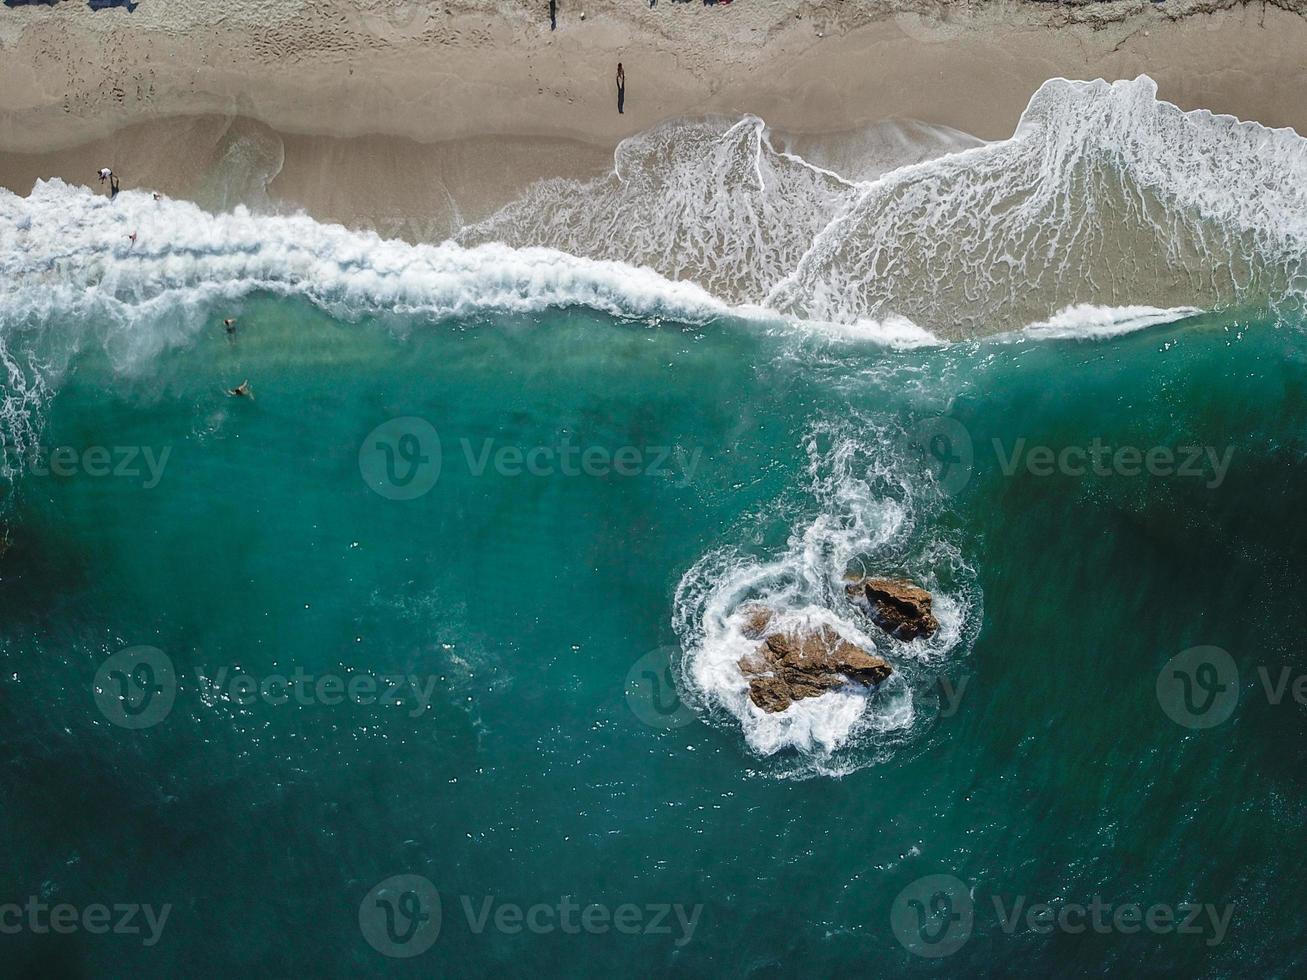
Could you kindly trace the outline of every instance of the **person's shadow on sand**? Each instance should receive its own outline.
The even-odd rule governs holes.
[[[616,76],[617,92],[617,103],[619,115],[624,113],[625,87],[625,73],[622,64],[618,63]]]

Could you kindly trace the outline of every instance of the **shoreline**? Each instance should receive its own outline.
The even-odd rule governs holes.
[[[755,114],[776,131],[796,135],[850,133],[887,118],[913,119],[991,140],[1009,137],[1035,89],[1050,77],[1116,79],[1149,73],[1167,102],[1307,132],[1307,17],[1279,7],[1238,5],[1210,12],[1190,0],[1119,0],[1074,7],[1002,1],[981,6],[918,4],[921,11],[880,6],[829,11],[805,0],[751,0],[724,7],[594,0],[584,22],[564,3],[556,33],[526,0],[493,7],[489,0],[460,0],[436,11],[390,0],[243,0],[216,16],[195,0],[89,14],[76,4],[5,9],[0,26],[0,185],[25,196],[38,176],[88,184],[99,165],[112,165],[131,187],[147,187],[222,209],[239,201],[274,210],[302,208],[314,216],[413,240],[437,240],[462,223],[485,217],[541,177],[587,178],[607,173],[618,141],[675,116]],[[618,116],[608,75],[618,59],[627,66],[626,114]]]

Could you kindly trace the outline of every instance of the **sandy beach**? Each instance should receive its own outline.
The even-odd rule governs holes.
[[[915,119],[994,140],[1009,135],[1033,91],[1048,77],[1124,79],[1148,72],[1170,102],[1307,131],[1306,19],[1292,10],[1263,5],[1118,1],[1078,6],[1004,2],[980,4],[835,4],[771,0],[739,0],[730,6],[609,0],[560,3],[557,30],[551,31],[545,2],[462,0],[437,7],[386,0],[251,0],[221,5],[144,0],[136,10],[91,11],[77,3],[4,9],[0,23],[0,184],[24,195],[41,176],[88,183],[98,166],[112,165],[130,187],[149,187],[221,208],[239,201],[309,213],[407,238],[433,240],[487,215],[541,177],[598,175],[609,169],[616,142],[670,117],[711,113],[760,115],[774,130],[802,134],[845,133],[893,116]],[[612,74],[620,60],[628,75],[625,114],[617,114]]]

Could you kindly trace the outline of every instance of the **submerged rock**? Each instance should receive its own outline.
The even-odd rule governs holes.
[[[783,711],[800,699],[818,696],[852,682],[875,686],[891,675],[892,669],[883,659],[867,652],[843,638],[828,625],[815,629],[798,629],[777,632],[767,636],[755,652],[740,659],[737,664],[749,683],[749,697],[759,708],[772,713]],[[771,610],[760,605],[745,610],[744,634],[753,639],[761,639],[775,617]]]
[[[846,593],[849,599],[867,614],[875,624],[895,638],[906,641],[934,634],[940,625],[932,612],[932,596],[930,592],[906,579],[880,579],[868,578],[846,585]]]

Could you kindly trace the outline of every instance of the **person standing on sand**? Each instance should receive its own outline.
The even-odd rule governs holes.
[[[107,180],[113,178],[113,173],[111,169],[106,167],[107,168],[101,168],[98,172],[99,181],[102,185]]]
[[[619,62],[617,66],[616,81],[617,86],[618,108],[619,115],[624,113],[625,83],[625,73],[622,63]]]
[[[556,22],[557,0],[549,0],[549,12],[552,32],[556,29]]]

